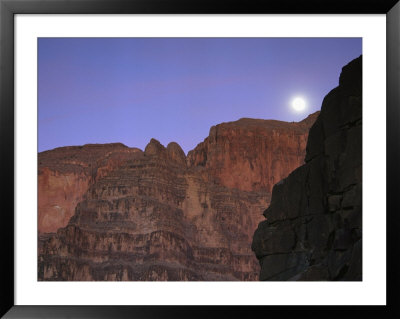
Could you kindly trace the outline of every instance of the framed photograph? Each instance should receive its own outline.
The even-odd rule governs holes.
[[[394,1],[330,1],[318,4],[310,1],[232,3],[229,7],[220,3],[168,1],[15,1],[0,1],[1,33],[1,158],[4,209],[2,239],[5,244],[2,261],[2,314],[6,318],[45,318],[191,317],[262,314],[308,316],[311,311],[332,317],[371,313],[389,318],[399,314],[395,291],[398,282],[396,253],[397,229],[395,185],[397,178],[399,119],[399,25],[400,5]]]

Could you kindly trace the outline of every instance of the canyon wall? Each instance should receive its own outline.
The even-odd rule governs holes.
[[[271,189],[274,182],[284,177],[304,162],[306,143],[309,129],[318,115],[318,111],[299,123],[288,123],[279,121],[246,119],[217,125],[211,128],[209,136],[186,156],[178,144],[173,142],[165,147],[153,138],[143,151],[129,148],[121,144],[90,145],[61,148],[39,154],[39,235],[38,280],[258,280],[260,268],[258,262],[251,249],[252,236],[258,224],[263,219],[262,210],[270,203]]]
[[[273,188],[270,206],[264,212],[265,220],[260,223],[254,235],[252,247],[261,265],[260,280],[362,280],[362,56],[343,67],[339,80],[339,86],[332,90],[324,99],[320,114],[310,130],[306,151],[306,163],[295,170],[287,177],[278,182]]]
[[[38,230],[39,234],[46,233],[56,232],[58,228],[66,226],[73,214],[77,203],[82,200],[90,185],[129,157],[140,150],[135,148],[129,148],[122,144],[118,143],[112,144],[90,144],[83,146],[64,147],[39,153],[38,160]]]
[[[274,184],[286,176],[294,169],[304,163],[305,151],[309,128],[315,121],[319,112],[312,114],[302,121],[297,123],[293,123],[271,120],[261,120],[244,118],[234,122],[223,123],[212,127],[209,136],[193,150],[188,153],[188,166],[204,167],[213,182],[229,187],[249,191],[265,191],[270,193]]]

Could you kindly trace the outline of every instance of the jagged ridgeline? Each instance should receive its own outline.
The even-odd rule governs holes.
[[[258,223],[264,219],[262,212],[269,204],[273,185],[304,163],[308,132],[320,112],[316,112],[300,122],[292,123],[270,120],[243,119],[233,122],[219,124],[211,128],[209,136],[186,156],[178,144],[172,142],[165,147],[153,138],[144,151],[119,144],[91,145],[59,148],[39,154],[38,186],[39,190],[38,225],[39,237],[38,280],[259,280],[260,265],[251,249],[252,238]]]
[[[287,177],[274,186],[270,205],[264,213],[266,220],[260,223],[254,235],[252,247],[261,265],[260,280],[362,280],[362,68],[362,56],[343,67],[338,87],[332,90],[324,99],[320,114],[310,130],[307,146],[306,163],[295,170]]]

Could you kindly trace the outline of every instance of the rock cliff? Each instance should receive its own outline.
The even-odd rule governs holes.
[[[77,203],[80,202],[91,184],[134,154],[141,151],[135,148],[129,148],[122,144],[117,143],[113,144],[90,144],[83,146],[64,147],[40,153],[38,157],[38,233],[45,233],[55,232],[58,228],[66,226],[73,214]]]
[[[273,187],[271,203],[264,213],[266,219],[260,223],[254,235],[252,247],[261,265],[260,280],[362,280],[362,120],[362,56],[343,67],[339,80],[339,86],[332,90],[324,99],[319,116],[311,128],[307,142],[305,164],[294,170],[288,177],[281,180]]]
[[[223,123],[212,127],[209,136],[193,150],[189,152],[187,160],[189,167],[205,167],[210,178],[216,183],[231,188],[235,188],[247,191],[265,191],[270,193],[274,184],[286,176],[294,169],[304,163],[305,151],[309,129],[320,112],[315,112],[299,123],[293,123],[271,120],[259,120],[244,118],[234,122]]]
[[[151,140],[143,152],[120,144],[93,145],[61,148],[39,154],[39,243],[38,280],[259,280],[259,264],[251,249],[252,236],[258,224],[263,218],[261,212],[270,202],[270,189],[272,184],[303,163],[308,131],[318,114],[316,113],[301,122],[295,123],[267,120],[242,119],[236,122],[224,123],[211,128],[209,136],[186,156],[178,144],[173,142],[165,147],[155,139]]]

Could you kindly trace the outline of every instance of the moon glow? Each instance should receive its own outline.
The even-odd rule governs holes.
[[[306,103],[304,99],[300,97],[297,97],[293,99],[292,103],[292,107],[296,112],[300,112],[304,111],[305,107],[306,107]]]

